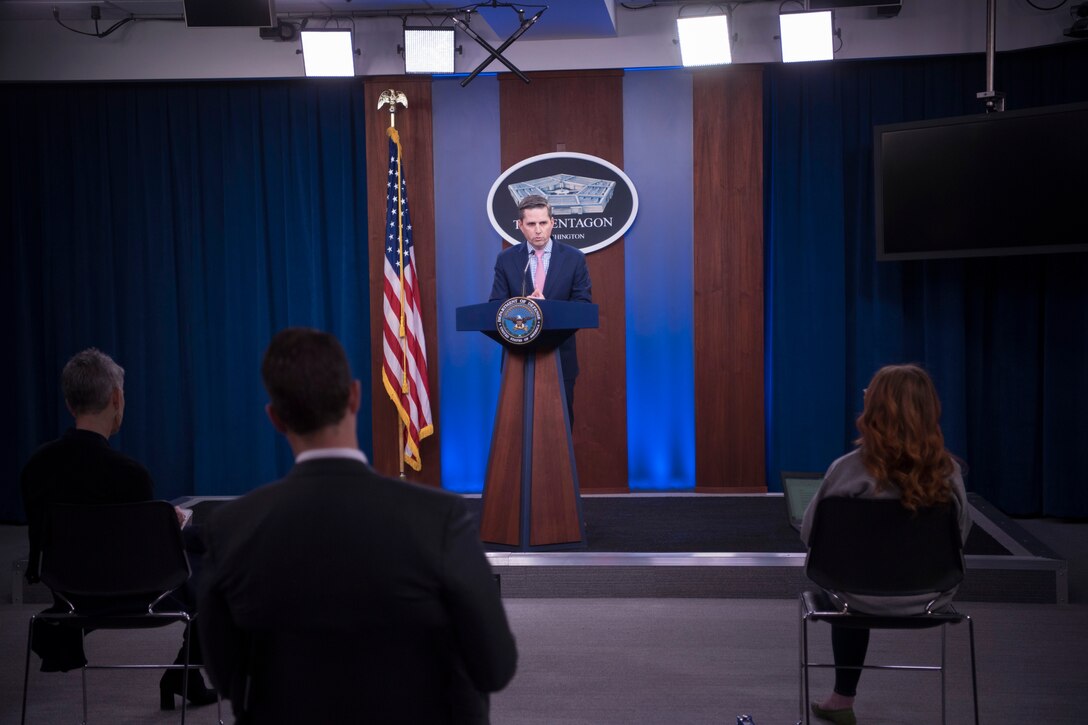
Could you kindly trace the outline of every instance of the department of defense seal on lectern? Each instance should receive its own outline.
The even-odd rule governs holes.
[[[512,344],[519,345],[526,344],[536,339],[542,328],[542,311],[539,305],[532,299],[524,297],[514,297],[507,300],[499,307],[496,317],[496,323],[497,331],[503,339]]]

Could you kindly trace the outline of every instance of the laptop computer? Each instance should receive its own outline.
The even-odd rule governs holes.
[[[780,476],[789,522],[792,527],[800,531],[804,514],[807,507],[822,483],[824,474],[820,472],[787,472],[783,471]]]

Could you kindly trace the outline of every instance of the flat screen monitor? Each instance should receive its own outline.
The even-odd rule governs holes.
[[[874,129],[875,199],[877,259],[894,260],[1088,251],[1088,220],[1085,213],[1088,170],[1088,104],[1078,104],[878,126]]]
[[[184,0],[184,11],[186,26],[191,27],[269,27],[275,25],[274,0]]]
[[[787,472],[783,471],[780,475],[789,523],[793,528],[800,531],[806,509],[818,491],[823,481],[823,472]]]

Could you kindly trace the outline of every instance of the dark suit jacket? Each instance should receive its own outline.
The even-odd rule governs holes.
[[[205,662],[215,686],[231,700],[240,723],[487,723],[487,693],[503,688],[514,675],[517,652],[496,583],[479,541],[476,527],[459,496],[381,477],[365,464],[349,459],[319,459],[296,464],[286,477],[218,508],[205,526],[205,568],[200,603]]]
[[[71,428],[59,439],[43,445],[31,456],[21,473],[21,488],[28,521],[28,534],[30,545],[27,579],[37,581],[39,569],[41,526],[45,512],[50,505],[59,503],[93,505],[147,501],[153,498],[152,478],[146,468],[136,461],[110,448],[108,441],[96,432]]]
[[[544,299],[567,301],[592,302],[591,283],[584,255],[581,251],[553,239],[551,256],[543,290]],[[530,244],[524,243],[506,249],[498,255],[495,263],[493,286],[489,297],[490,301],[502,300],[531,293],[533,286],[530,274],[525,270],[528,260]],[[564,379],[576,379],[579,370],[577,358],[575,335],[571,335],[559,348]]]

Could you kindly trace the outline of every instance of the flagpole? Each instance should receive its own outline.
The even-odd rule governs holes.
[[[404,94],[393,89],[382,91],[377,108],[390,104],[389,155],[383,273],[383,326],[382,383],[397,411],[398,469],[403,479],[405,463],[418,472],[422,468],[420,441],[434,433],[434,422],[431,415],[425,334],[422,323],[420,294],[403,161],[403,149],[395,123],[396,104],[407,107],[407,99]]]
[[[395,121],[398,102],[407,109],[407,99],[404,93],[390,88],[381,93],[378,104],[379,111],[383,105],[389,104],[389,129],[387,133],[395,142],[398,148],[397,161],[397,184],[398,230],[398,259],[403,260],[403,231],[401,227],[403,220],[402,210],[400,165],[401,159],[399,138],[395,129]],[[402,357],[402,372],[401,391],[402,395],[408,393],[407,366],[408,353],[405,328],[404,267],[403,262],[400,266],[400,314],[399,335]],[[404,430],[405,424],[401,419],[399,411],[396,409],[398,474],[401,479],[405,479]]]

